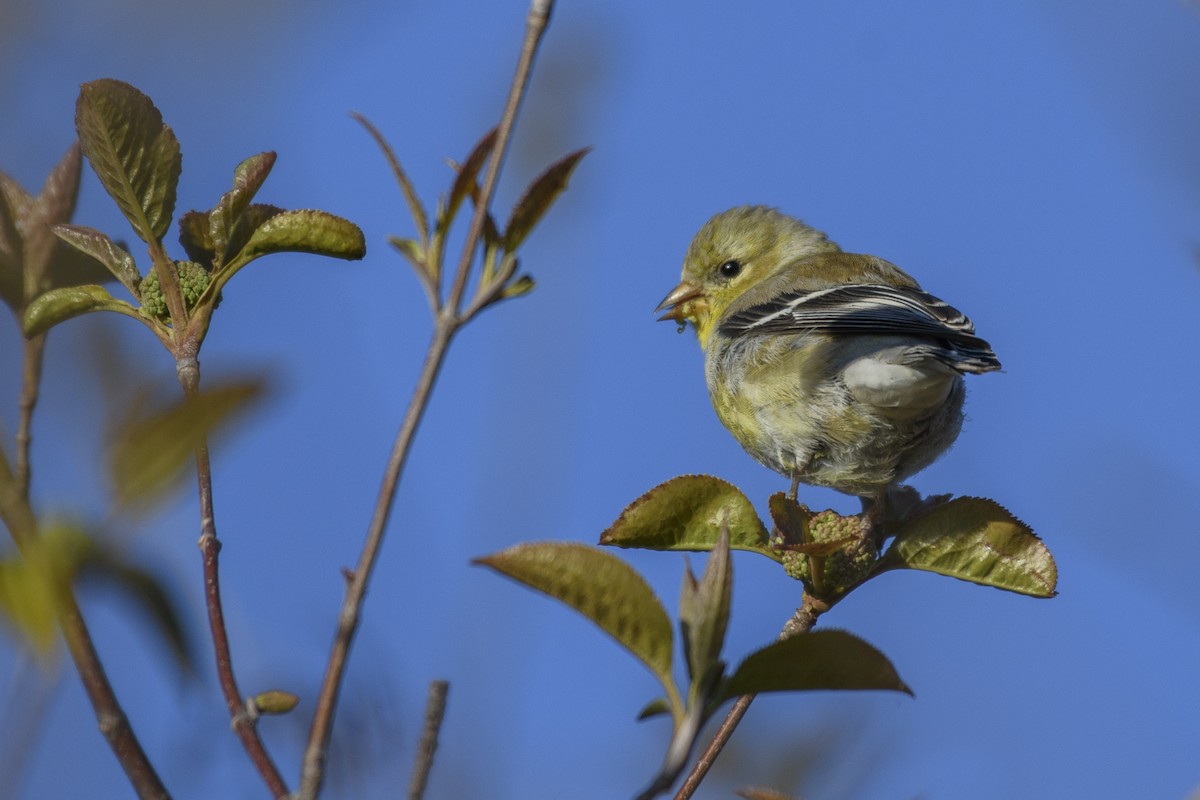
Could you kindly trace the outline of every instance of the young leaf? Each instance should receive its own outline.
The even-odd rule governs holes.
[[[13,193],[7,190],[10,186],[23,192],[14,180],[0,172],[0,298],[16,312],[25,305],[23,241],[16,225],[16,221],[18,213],[10,197]]]
[[[694,690],[719,664],[729,618],[732,587],[732,570],[729,554],[728,532],[723,529],[717,544],[711,552],[701,580],[697,581],[689,567],[685,570],[679,610],[680,623],[689,676]]]
[[[114,299],[105,288],[97,285],[86,285],[74,287],[65,287],[51,290],[37,297],[26,309],[23,322],[24,332],[28,338],[45,332],[58,323],[82,314],[94,311],[115,311],[137,319],[141,318],[131,304]]]
[[[834,690],[890,690],[913,694],[899,677],[889,659],[868,643],[844,631],[822,630],[798,634],[775,642],[749,655],[721,688],[721,702],[745,694],[779,691]]]
[[[631,503],[609,529],[601,534],[600,543],[605,545],[663,550],[710,550],[715,545],[724,524],[728,526],[731,548],[758,552],[779,561],[779,557],[769,545],[767,532],[748,498],[732,484],[708,475],[687,475],[674,478],[652,489]]]
[[[636,717],[636,721],[643,721],[658,716],[669,715],[673,712],[669,701],[663,696],[649,702],[641,710]]]
[[[671,624],[666,612],[644,579],[624,562],[602,551],[580,544],[560,542],[536,542],[517,545],[474,561],[567,604],[591,620],[645,664],[667,688],[672,686],[671,668],[673,646]]]
[[[994,501],[982,498],[959,497],[913,519],[899,531],[893,543],[880,561],[876,572],[897,568],[920,569],[954,577],[967,581],[1043,598],[1056,595],[1057,570],[1054,560],[1042,541],[1023,523]]]
[[[457,213],[463,199],[472,191],[479,173],[493,149],[497,133],[496,129],[492,129],[479,141],[465,162],[459,167],[446,205],[439,210],[436,228],[438,238],[443,237]]]
[[[172,130],[163,123],[161,114],[148,97],[129,84],[111,79],[102,79],[82,85],[76,109],[76,127],[83,150],[106,191],[119,206],[139,237],[147,242],[161,241],[169,226],[174,210],[177,183],[181,170],[181,158],[179,144]]]
[[[48,176],[38,197],[28,205],[19,222],[24,238],[25,269],[30,297],[45,291],[55,285],[48,274],[59,242],[50,228],[54,225],[68,222],[74,213],[81,177],[81,155],[78,143],[74,143]]]
[[[298,210],[279,213],[272,216],[257,227],[240,253],[240,257],[248,261],[270,253],[285,252],[302,252],[353,260],[361,259],[366,253],[365,240],[361,230],[349,221],[326,212],[314,210]]]
[[[136,288],[141,276],[130,253],[103,233],[95,229],[83,226],[61,224],[54,226],[53,233],[62,241],[100,263],[136,296]]]
[[[45,660],[52,651],[57,630],[56,617],[64,591],[68,588],[87,545],[87,540],[78,529],[64,525],[55,525],[45,529],[25,547],[22,553],[0,562],[0,614],[7,618],[26,640],[36,654]]]
[[[118,502],[125,507],[146,507],[174,487],[185,470],[193,461],[195,449],[205,437],[243,411],[263,395],[265,385],[261,379],[248,379],[210,387],[197,397],[184,399],[142,418],[128,421],[116,435],[110,457],[110,468]]]
[[[392,170],[393,174],[403,193],[423,245],[427,244],[429,240],[429,231],[426,213],[412,184],[403,169],[391,146],[376,127],[362,115],[352,112],[351,116],[364,127],[380,147]]]
[[[190,260],[203,264],[210,268],[214,265],[215,257],[215,249],[210,235],[209,224],[209,215],[204,212],[192,210],[181,215],[178,220],[179,234],[179,240]]]
[[[224,262],[237,253],[229,247],[233,239],[235,227],[272,169],[277,155],[269,151],[247,158],[238,165],[234,173],[233,188],[222,196],[217,204],[209,213],[209,240],[215,253]]]
[[[565,190],[571,175],[581,159],[589,152],[591,148],[583,148],[568,155],[556,162],[531,183],[514,208],[504,233],[504,247],[510,253],[518,248],[561,193]]]

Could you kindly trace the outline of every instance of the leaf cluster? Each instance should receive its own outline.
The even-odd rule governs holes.
[[[477,207],[482,200],[480,177],[491,158],[496,158],[497,131],[493,128],[480,140],[461,164],[452,163],[456,173],[448,194],[440,197],[433,214],[429,214],[391,146],[376,127],[360,114],[356,117],[380,147],[404,196],[416,230],[416,237],[389,237],[389,242],[413,267],[435,315],[448,312],[461,323],[500,300],[525,295],[535,287],[532,276],[519,273],[518,250],[566,188],[575,169],[591,148],[576,150],[555,162],[529,184],[513,208],[503,229],[488,210],[483,213],[478,237],[483,254],[476,293],[465,310],[459,308],[465,273],[460,270],[461,277],[446,297],[443,283],[447,238],[465,200],[470,199]]]
[[[189,211],[179,219],[180,243],[190,259],[202,265],[211,277],[189,303],[180,287],[179,263],[167,256],[163,241],[173,218],[182,159],[179,142],[149,98],[127,83],[104,78],[83,85],[77,102],[76,127],[81,149],[104,188],[148,249],[154,280],[168,313],[146,310],[115,297],[100,284],[49,287],[29,302],[22,319],[26,336],[34,336],[67,319],[90,311],[113,311],[141,321],[177,356],[185,342],[191,355],[200,346],[225,283],[243,267],[262,256],[279,252],[305,252],[345,259],[360,259],[365,253],[364,235],[355,225],[326,211],[290,210],[252,202],[277,159],[270,151],[247,158],[234,170],[233,185],[209,211]],[[151,273],[143,274],[127,248],[101,231],[55,219],[49,228],[58,239],[104,266],[140,306],[143,283]]]

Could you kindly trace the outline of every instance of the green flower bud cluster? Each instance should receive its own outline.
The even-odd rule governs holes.
[[[179,278],[180,287],[187,311],[194,309],[199,299],[212,280],[208,272],[201,264],[191,261],[175,261],[175,265]],[[155,272],[151,270],[138,286],[141,304],[140,314],[169,323],[170,315],[162,289]]]
[[[808,535],[813,544],[846,540],[840,548],[827,556],[810,556],[797,551],[785,551],[782,555],[782,562],[786,572],[790,577],[812,583],[811,559],[823,558],[823,565],[821,587],[823,595],[839,595],[866,576],[876,559],[871,547],[862,545],[862,522],[858,516],[841,516],[829,509],[813,515],[809,520]]]

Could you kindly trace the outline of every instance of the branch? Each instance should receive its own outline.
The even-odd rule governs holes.
[[[674,800],[689,800],[694,794],[748,710],[756,695],[748,694],[738,697],[707,747],[698,760],[676,794]],[[820,615],[828,609],[828,605],[805,594],[802,604],[784,626],[779,638],[784,639],[810,631]]]
[[[30,487],[31,473],[30,460],[32,415],[38,401],[46,338],[45,333],[24,340],[22,387],[19,400],[19,420],[15,438],[16,452],[15,464],[17,488],[23,498],[28,502]]]
[[[440,729],[444,716],[449,685],[447,681],[437,680],[430,683],[425,715],[424,725],[416,756],[413,773],[408,792],[408,800],[422,800],[425,791],[437,748]]]
[[[136,737],[108,679],[70,587],[66,585],[61,592],[56,607],[57,620],[98,722],[100,730],[126,774],[139,798],[160,800],[170,796]],[[36,520],[0,447],[0,516],[21,552],[32,546],[37,536]]]
[[[202,554],[205,602],[216,663],[217,676],[230,715],[232,728],[241,741],[250,759],[275,798],[287,798],[289,791],[280,772],[267,751],[257,731],[256,718],[248,713],[236,681],[220,592],[219,571],[219,555],[221,543],[217,535],[213,506],[211,465],[206,437],[202,436],[195,452],[196,469],[201,521],[201,535],[198,543]],[[195,397],[199,391],[199,365],[195,356],[177,356],[177,368],[180,382],[186,396]]]
[[[414,391],[388,460],[370,524],[356,568],[350,575],[304,755],[298,796],[303,800],[316,800],[324,777],[325,761],[335,713],[350,648],[360,621],[365,593],[381,547],[401,475],[416,431],[425,411],[452,337],[470,317],[459,312],[487,211],[511,137],[517,114],[528,84],[535,54],[549,21],[553,0],[532,0],[521,53],[479,199],[476,204],[448,300],[436,316],[432,338]]]

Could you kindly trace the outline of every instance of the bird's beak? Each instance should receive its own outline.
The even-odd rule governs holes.
[[[666,312],[660,317],[659,321],[673,320],[681,324],[694,315],[695,309],[689,306],[695,306],[695,302],[704,296],[701,288],[687,281],[683,281],[670,292],[655,309],[655,313]]]

